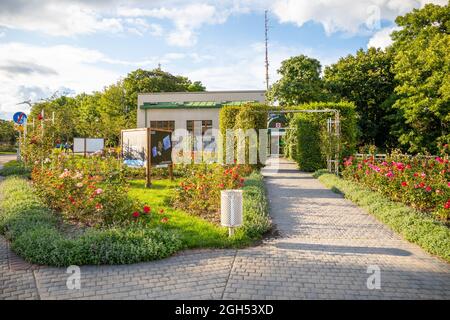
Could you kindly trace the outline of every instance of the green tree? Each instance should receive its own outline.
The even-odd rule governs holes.
[[[34,104],[30,112],[28,121],[32,123],[34,118],[35,127],[39,123],[43,123],[45,128],[52,131],[51,137],[56,141],[59,140],[62,142],[68,141],[72,141],[75,134],[76,134],[75,125],[79,118],[76,106],[76,102],[74,98],[62,96],[50,101],[46,101]],[[39,120],[39,114],[44,110],[44,119]],[[28,127],[33,131],[33,128]]]
[[[100,125],[100,121],[101,117],[99,107],[99,101],[103,93],[97,92],[93,92],[95,93],[89,94],[83,93],[75,97],[78,113],[78,118],[75,124],[75,129],[77,133],[80,137],[102,137]]]
[[[328,100],[328,98],[324,90],[323,82],[320,75],[321,73],[321,65],[319,61],[313,58],[303,55],[292,57],[282,62],[281,66],[278,72],[281,76],[281,79],[274,83],[267,94],[268,101],[278,101],[280,105],[295,105],[308,102]]]
[[[1,119],[0,120],[0,144],[11,146],[15,145],[16,141],[17,133],[14,129],[14,122]]]
[[[138,94],[142,93],[163,92],[204,91],[205,87],[198,81],[193,82],[186,77],[173,75],[158,68],[151,70],[138,69],[129,73],[123,81],[127,111],[128,122],[136,126],[137,100]]]
[[[355,102],[356,110],[359,116],[359,125],[361,136],[360,144],[374,144],[380,147],[393,146],[396,141],[389,133],[394,122],[397,118],[391,106],[395,101],[394,89],[395,85],[394,75],[391,71],[393,61],[391,53],[379,49],[371,48],[366,51],[359,49],[355,55],[349,55],[340,59],[337,63],[325,68],[324,79],[327,87],[332,94],[338,99]]]
[[[396,22],[401,28],[401,30],[393,32],[392,37],[394,41],[392,48],[394,52],[394,64],[393,69],[398,85],[395,90],[399,97],[393,106],[402,112],[405,120],[405,125],[398,127],[399,141],[407,147],[409,152],[418,152],[425,151],[436,152],[438,143],[448,143],[450,139],[449,128],[450,120],[450,5],[442,6],[429,4],[420,10],[416,9],[406,15],[397,17]]]
[[[123,89],[122,83],[120,80],[118,83],[108,86],[101,95],[98,101],[99,127],[101,133],[101,137],[105,138],[105,144],[111,146],[117,145],[119,142],[120,131],[123,129],[136,126],[136,124],[132,122],[132,118],[129,116],[130,110],[127,110],[125,92]]]

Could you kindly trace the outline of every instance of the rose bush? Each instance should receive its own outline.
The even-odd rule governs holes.
[[[190,171],[175,190],[172,200],[172,204],[176,207],[184,210],[188,212],[199,216],[213,222],[218,222],[220,218],[219,212],[220,206],[220,191],[227,189],[238,189],[243,187],[244,183],[244,175],[248,174],[248,167],[239,165],[230,166],[212,165],[198,165],[190,167]]]
[[[59,213],[68,221],[89,226],[109,225],[126,223],[132,221],[130,217],[133,212],[142,205],[128,196],[128,186],[119,163],[113,159],[93,157],[79,161],[61,153],[55,155],[45,163],[34,167],[31,176],[36,193],[41,197],[48,207]]]
[[[366,159],[355,159],[351,157],[344,159],[344,167],[343,174],[344,178],[356,181],[368,187],[373,190],[378,191],[388,196],[393,200],[402,202],[420,210],[431,213],[437,218],[444,221],[448,221],[450,216],[450,168],[447,150],[448,146],[444,146],[441,155],[434,157],[427,157],[419,156],[411,157],[395,152],[387,156],[386,160],[377,160],[372,156]]]

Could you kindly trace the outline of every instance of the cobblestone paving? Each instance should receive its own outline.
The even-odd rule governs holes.
[[[293,163],[281,159],[279,172],[271,165],[264,170],[270,202],[270,212],[280,236],[266,240],[261,245],[239,250],[190,250],[160,261],[121,266],[82,266],[81,290],[68,290],[66,286],[66,269],[41,266],[32,266],[22,261],[9,250],[7,242],[0,237],[0,299],[7,299],[411,299],[450,299],[450,265],[427,254],[418,247],[403,240],[358,207],[326,188],[309,174],[299,172]],[[381,288],[372,290],[367,289],[367,268],[371,265],[379,266],[381,274]]]

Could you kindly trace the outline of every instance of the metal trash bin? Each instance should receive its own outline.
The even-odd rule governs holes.
[[[232,236],[234,233],[234,228],[242,225],[243,215],[243,190],[221,190],[221,225],[229,228],[229,236]]]

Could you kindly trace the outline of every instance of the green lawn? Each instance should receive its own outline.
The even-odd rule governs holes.
[[[181,210],[174,209],[167,205],[165,200],[167,200],[178,182],[168,179],[152,180],[152,188],[145,188],[145,180],[132,180],[129,195],[152,207],[152,214],[160,215],[159,210],[164,208],[164,214],[160,216],[165,216],[169,218],[169,222],[165,224],[160,223],[166,228],[172,229],[178,233],[182,241],[187,248],[210,247],[226,247],[240,242],[235,239],[231,242],[228,238],[228,232],[227,228],[220,227],[198,217],[189,214]]]
[[[18,153],[15,151],[0,151],[0,155],[13,155]]]

